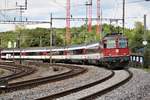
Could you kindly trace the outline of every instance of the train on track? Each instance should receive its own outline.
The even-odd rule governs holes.
[[[51,47],[53,48],[46,47],[36,48],[14,49],[5,49],[1,50],[1,59],[6,60],[14,60],[12,59],[19,60],[19,59],[26,60],[38,60],[49,61],[49,59],[52,59],[53,62],[73,63],[77,63],[92,64],[101,65],[99,64],[105,65],[108,67],[115,68],[119,68],[117,67],[123,68],[127,66],[130,60],[130,52],[128,46],[128,40],[124,35],[116,33],[111,33],[113,34],[109,34],[103,37],[101,41],[96,43],[86,44],[74,46],[62,47]]]

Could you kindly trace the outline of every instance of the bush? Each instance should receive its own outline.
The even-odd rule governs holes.
[[[3,75],[4,74],[4,70],[0,70],[0,75]]]

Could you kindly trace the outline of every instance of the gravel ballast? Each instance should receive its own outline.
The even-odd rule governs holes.
[[[43,97],[44,96],[50,95],[61,92],[67,90],[88,84],[95,81],[105,77],[109,75],[110,73],[111,75],[111,71],[105,69],[92,66],[84,66],[82,67],[86,67],[90,70],[88,72],[82,75],[81,75],[68,79],[57,82],[46,84],[30,89],[22,90],[10,93],[7,93],[0,97],[0,99],[9,100],[7,99],[20,100],[31,100]]]
[[[56,67],[60,70],[56,71],[53,71],[53,69],[50,65],[50,68],[48,65],[45,67],[41,66],[43,65],[37,66],[33,65],[32,67],[34,67],[38,70],[36,72],[30,75],[19,78],[11,81],[8,83],[13,83],[23,81],[27,81],[28,80],[40,78],[45,77],[51,76],[59,74],[65,73],[69,71],[71,70],[68,68],[63,67],[59,66],[52,66],[56,68]]]
[[[129,75],[129,73],[123,70],[118,70],[120,71],[114,71],[115,73],[115,75],[111,78],[106,81],[101,83],[94,86],[80,91],[75,93],[73,93],[69,95],[59,98],[58,100],[68,100],[66,99],[71,100],[80,100],[80,99],[93,94],[106,89],[109,87],[111,87],[111,86],[116,84],[126,79]]]
[[[133,73],[133,77],[129,82],[118,88],[96,99],[97,100],[150,100],[150,73],[146,72],[145,71],[140,69],[130,68],[130,69]]]
[[[64,80],[57,82],[46,84],[36,87],[31,89],[21,90],[15,92],[3,94],[0,95],[0,100],[31,100],[43,97],[52,94],[50,95],[57,93],[67,90],[84,85],[97,80],[104,77],[109,74],[110,74],[110,71],[106,70],[105,69],[92,66],[83,66],[89,69],[90,69],[89,72],[79,76],[69,79]],[[145,70],[140,69],[130,68],[129,71],[130,69],[133,73],[133,76],[131,80],[127,83],[108,93],[102,96],[97,98],[96,100],[150,100],[150,73],[143,71]]]

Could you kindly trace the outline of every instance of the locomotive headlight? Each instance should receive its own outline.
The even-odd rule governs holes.
[[[119,49],[116,49],[116,53],[119,53]]]

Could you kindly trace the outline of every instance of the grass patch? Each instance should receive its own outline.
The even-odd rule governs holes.
[[[150,67],[148,68],[143,68],[145,71],[150,72]]]
[[[0,70],[0,75],[3,75],[5,73],[4,70]]]

